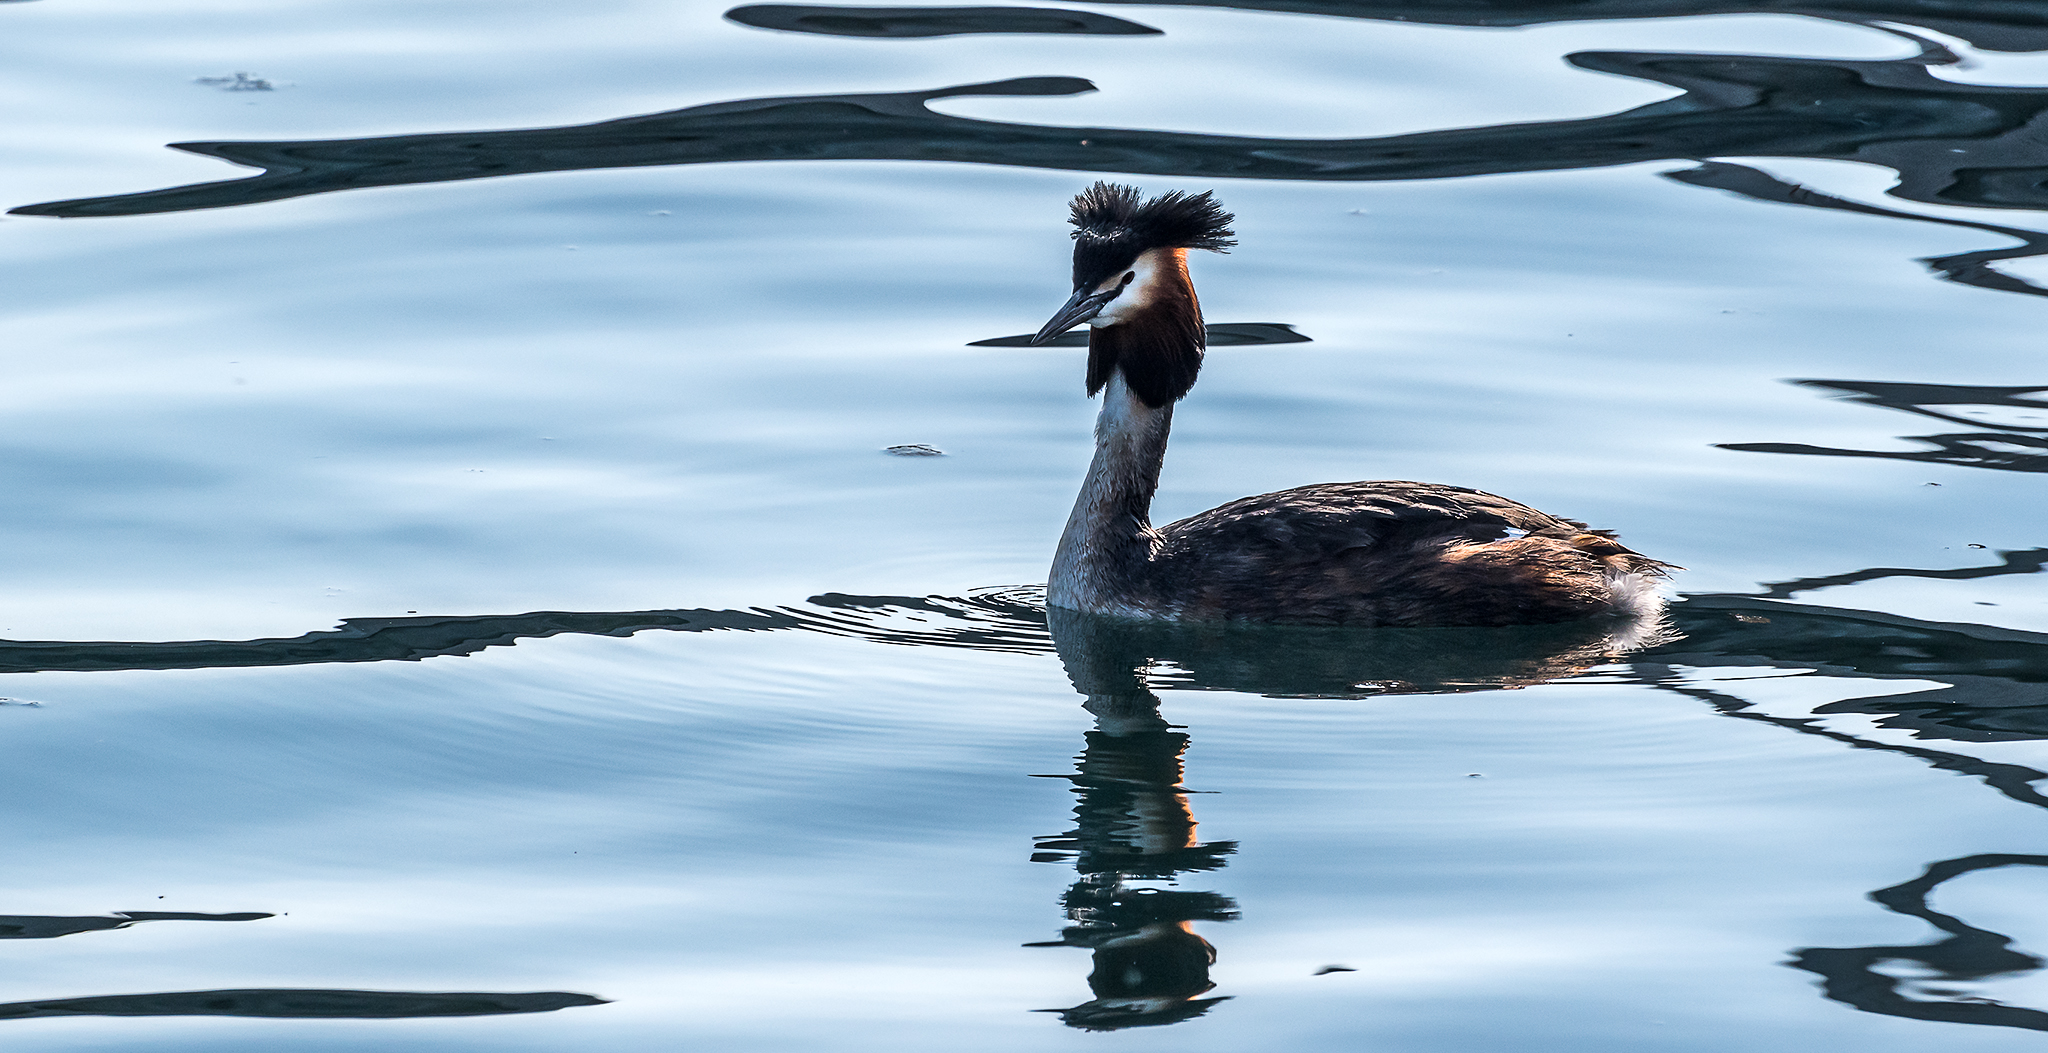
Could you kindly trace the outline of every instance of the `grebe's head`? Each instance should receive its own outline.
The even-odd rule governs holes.
[[[1146,200],[1136,187],[1099,182],[1076,197],[1071,205],[1075,244],[1072,296],[1032,340],[1038,345],[1085,321],[1092,325],[1088,391],[1094,394],[1119,370],[1130,387],[1147,405],[1163,406],[1188,393],[1198,372],[1205,340],[1199,307],[1184,263],[1188,248],[1222,252],[1234,244],[1232,218],[1208,192],[1193,195],[1177,191]]]

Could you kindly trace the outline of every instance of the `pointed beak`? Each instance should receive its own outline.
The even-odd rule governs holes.
[[[1072,296],[1031,340],[1031,346],[1042,345],[1071,328],[1094,317],[1121,291],[1121,286],[1101,293],[1085,288],[1076,291]]]

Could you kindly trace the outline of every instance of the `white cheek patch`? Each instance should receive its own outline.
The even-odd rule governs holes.
[[[1136,275],[1132,281],[1094,317],[1088,323],[1091,327],[1100,328],[1128,321],[1130,317],[1150,304],[1155,298],[1168,268],[1163,265],[1170,257],[1156,249],[1142,254],[1127,271],[1118,273],[1098,287],[1098,291],[1113,287],[1121,281],[1124,273]]]
[[[1127,320],[1127,316],[1136,310],[1128,300],[1128,289],[1125,294],[1111,301],[1107,306],[1088,321],[1090,328],[1101,328],[1119,324]]]

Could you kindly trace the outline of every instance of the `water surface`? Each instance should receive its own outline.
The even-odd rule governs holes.
[[[0,441],[6,834],[0,1026],[20,1049],[1032,1049],[1107,1042],[1134,1049],[2027,1049],[2048,1026],[2043,834],[2048,620],[2039,525],[2048,382],[2038,365],[2048,10],[2042,3],[1070,5],[1071,17],[828,11],[829,33],[716,4],[212,3],[44,0],[0,6],[10,120]],[[1398,633],[1136,629],[1047,616],[1036,588],[1088,453],[1079,351],[1007,346],[1065,299],[1065,200],[1096,177],[1215,192],[1238,215],[1239,249],[1195,262],[1217,347],[1178,419],[1159,514],[1313,481],[1399,476],[1481,487],[1602,526],[1679,565],[1671,641],[1621,657],[1577,630]],[[1116,18],[1160,33],[1025,32]]]

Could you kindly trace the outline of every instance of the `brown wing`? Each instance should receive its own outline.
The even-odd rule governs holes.
[[[1394,480],[1318,484],[1244,498],[1170,524],[1160,530],[1170,549],[1201,549],[1211,553],[1260,552],[1268,559],[1294,561],[1326,559],[1346,549],[1375,546],[1395,537],[1420,531],[1444,537],[1489,542],[1515,533],[1546,534],[1564,538],[1590,532],[1584,523],[1562,519],[1490,493],[1452,486]]]
[[[1601,533],[1499,496],[1471,489],[1405,481],[1369,481],[1313,485],[1234,501],[1161,528],[1151,578],[1158,601],[1186,617],[1367,625],[1492,625],[1563,621],[1597,614],[1609,605],[1608,572],[1614,570],[1656,573],[1661,565],[1636,555]]]

